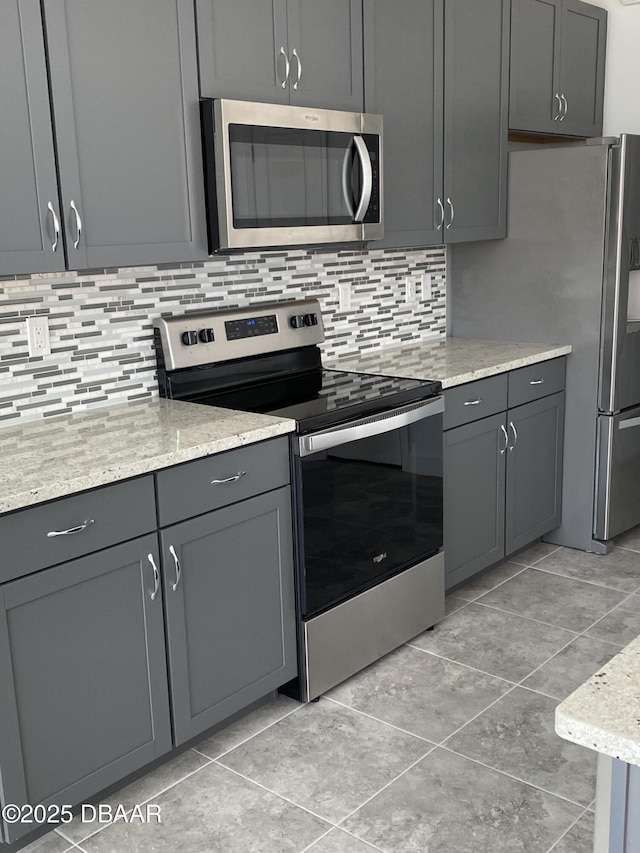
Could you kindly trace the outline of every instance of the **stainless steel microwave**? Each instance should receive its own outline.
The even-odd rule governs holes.
[[[209,242],[209,252],[298,245],[361,242],[382,238],[384,231],[383,214],[382,117],[377,115],[220,99],[202,99],[201,104]]]

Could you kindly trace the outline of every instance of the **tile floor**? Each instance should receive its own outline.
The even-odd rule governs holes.
[[[413,853],[515,853],[590,853],[593,828],[595,754],[554,735],[554,706],[640,632],[640,528],[622,537],[610,555],[600,557],[540,543],[449,595],[446,620],[306,707],[283,696],[202,742],[106,800],[129,808],[146,802],[161,806],[161,825],[117,822],[109,826],[74,821],[25,848],[28,853],[148,853]]]

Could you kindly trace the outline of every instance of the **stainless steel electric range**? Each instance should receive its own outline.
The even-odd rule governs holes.
[[[155,322],[160,396],[191,402],[293,418],[298,426],[291,439],[293,513],[298,613],[299,677],[289,692],[308,702],[436,623],[444,616],[444,583],[442,469],[442,397],[440,383],[324,369],[318,345],[325,339],[318,300],[309,299],[164,318]]]

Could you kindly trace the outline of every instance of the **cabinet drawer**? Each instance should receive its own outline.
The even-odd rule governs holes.
[[[165,526],[276,488],[289,483],[289,444],[287,438],[280,438],[273,441],[247,446],[160,471],[156,474],[157,482],[158,515],[160,526]]]
[[[507,373],[490,377],[445,390],[444,430],[462,425],[505,410],[507,406]]]
[[[565,388],[565,357],[542,362],[522,368],[510,372],[508,382],[508,404],[509,408],[523,404],[558,392]]]
[[[136,479],[77,494],[0,517],[0,550],[3,556],[0,566],[0,583],[101,549],[155,530],[156,526],[153,477],[150,475]]]

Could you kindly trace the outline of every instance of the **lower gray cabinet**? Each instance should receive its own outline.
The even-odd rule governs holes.
[[[153,533],[0,586],[0,756],[2,804],[77,804],[169,751],[171,743],[162,603],[158,565],[157,536]],[[12,841],[38,827],[36,823],[3,824],[3,840]]]
[[[561,391],[493,415],[444,431],[444,528],[446,587],[451,588],[525,546],[561,524],[562,463],[564,426],[564,392]],[[469,389],[480,383],[470,383]]]
[[[297,673],[295,608],[291,532],[290,488],[283,487],[165,528],[160,533],[164,580],[168,652],[175,744],[181,744],[290,680]]]

